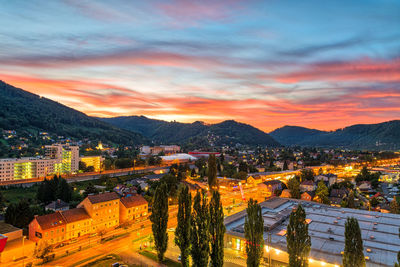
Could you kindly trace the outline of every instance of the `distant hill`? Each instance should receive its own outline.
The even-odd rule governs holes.
[[[261,145],[274,147],[280,144],[264,132],[247,124],[240,123],[230,120],[215,124],[208,125],[198,121],[193,123],[168,122],[159,120],[155,120],[142,116],[127,116],[129,117],[98,118],[115,126],[140,133],[156,142],[167,144],[178,144],[189,143],[206,146],[211,145],[234,145],[238,144],[249,145]]]
[[[28,92],[0,81],[0,129],[23,131],[34,134],[40,131],[47,132],[61,136],[82,139],[88,138],[91,140],[97,140],[109,143],[122,144],[139,144],[147,141],[142,135],[118,128],[107,123],[88,116],[83,113],[51,100]]]
[[[311,146],[359,149],[384,150],[396,150],[400,149],[400,119],[376,124],[361,124],[355,125],[329,132],[294,126],[285,126],[272,131],[270,134],[273,138],[282,144],[288,146],[293,146],[297,145],[302,146]]]

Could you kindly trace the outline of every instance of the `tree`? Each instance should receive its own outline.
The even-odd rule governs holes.
[[[210,227],[209,227],[211,246],[211,254],[210,252],[211,260],[211,267],[222,267],[223,265],[224,249],[223,251],[224,241],[224,234],[226,230],[224,223],[224,218],[223,209],[220,197],[220,193],[217,191],[213,191],[212,196],[209,207],[210,219]]]
[[[239,172],[245,172],[247,175],[248,171],[248,164],[244,161],[240,161],[239,166],[238,168]]]
[[[178,197],[178,208],[177,225],[175,233],[175,244],[180,248],[181,254],[181,264],[186,267],[189,266],[189,259],[191,239],[190,237],[191,231],[191,195],[189,192],[188,186],[185,185],[180,189]]]
[[[6,200],[1,192],[0,193],[0,212],[5,206],[5,204]]]
[[[209,156],[208,163],[208,182],[210,190],[216,187],[218,182],[217,179],[217,172],[216,159],[214,154],[212,154]]]
[[[263,237],[264,227],[264,222],[261,211],[261,207],[257,202],[252,199],[250,199],[248,203],[247,211],[247,215],[245,219],[245,224],[244,226],[246,242],[247,266],[253,267],[257,267],[260,265],[260,261],[263,253],[263,247],[264,241]]]
[[[168,197],[167,186],[163,181],[157,188],[154,195],[152,209],[152,213],[150,216],[150,220],[152,223],[152,230],[155,242],[155,246],[157,251],[157,255],[160,262],[164,261],[164,255],[167,248],[168,240],[167,228],[168,218]]]
[[[302,181],[302,182],[306,180],[313,180],[314,178],[314,173],[312,169],[302,169],[300,172],[300,181]]]
[[[46,240],[40,240],[37,246],[35,247],[34,254],[35,257],[40,259],[44,259],[48,254],[52,252],[53,248],[51,245],[50,246]]]
[[[200,192],[198,191],[195,196],[194,199],[192,215],[191,236],[191,254],[193,262],[193,267],[199,267],[208,266],[209,256],[210,251],[209,242],[210,239],[209,234],[209,227],[210,223],[209,212],[209,208],[207,203],[207,199],[204,191]]]
[[[7,209],[5,215],[5,222],[19,228],[26,228],[33,219],[34,216],[28,201],[24,199],[22,199],[16,204],[10,204]]]
[[[85,196],[83,197],[86,197],[90,194],[97,194],[98,192],[98,191],[94,186],[92,183],[89,183],[85,190],[83,195]]]
[[[284,160],[283,168],[284,172],[286,170],[288,170],[288,165],[286,160]]]
[[[379,203],[378,199],[376,197],[372,197],[369,202],[370,206],[372,207],[376,207]]]
[[[361,236],[361,231],[358,222],[354,217],[349,217],[345,223],[345,245],[343,257],[343,267],[361,267],[365,266],[365,260],[363,252],[363,242]]]
[[[301,196],[300,191],[300,184],[296,177],[292,178],[288,181],[288,189],[289,189],[291,193],[291,197],[296,199],[300,199]]]
[[[395,196],[394,198],[390,203],[390,212],[396,214],[400,214],[400,207],[399,203],[396,198]]]
[[[347,207],[350,208],[355,208],[356,204],[355,206],[355,197],[354,192],[355,191],[351,190],[348,196],[347,203]]]
[[[68,203],[69,202],[71,201],[72,197],[72,190],[71,188],[65,179],[60,179],[59,183],[58,184],[56,195],[56,199],[60,199]]]
[[[319,202],[323,203],[324,204],[330,204],[329,196],[329,192],[327,187],[323,181],[321,180],[318,184],[316,191],[316,195],[318,198]]]
[[[306,215],[305,211],[300,203],[296,210],[291,212],[289,219],[289,223],[287,227],[287,233],[286,237],[287,241],[287,248],[289,256],[289,266],[294,267],[304,267],[308,266],[308,256],[310,252],[311,248],[311,239],[308,233],[308,225],[306,221]]]

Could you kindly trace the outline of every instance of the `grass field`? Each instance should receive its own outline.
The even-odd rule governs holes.
[[[150,251],[146,250],[139,252],[140,254],[157,262],[158,262],[158,259],[156,254]],[[162,263],[169,267],[180,267],[181,265],[181,263],[174,261],[168,258],[165,258],[165,261]]]
[[[16,186],[7,188],[3,187],[0,188],[0,191],[7,202],[12,203],[16,203],[20,200],[24,198],[29,200],[30,199],[34,200],[35,198],[36,200],[37,185],[30,187],[23,188],[25,187]]]

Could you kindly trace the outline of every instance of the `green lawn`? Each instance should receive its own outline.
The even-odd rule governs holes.
[[[37,186],[35,184],[34,186],[28,187],[12,187],[8,188],[2,187],[1,186],[0,191],[5,199],[9,202],[12,203],[16,203],[20,200],[24,198],[29,200],[30,199],[36,199]]]
[[[140,254],[157,262],[158,262],[158,259],[156,254],[150,251],[146,250],[139,252]],[[180,267],[181,265],[181,263],[174,261],[166,257],[163,263],[169,267]]]
[[[87,263],[81,267],[110,267],[112,264],[117,262],[121,264],[124,264],[119,256],[114,254],[111,254],[106,256],[88,263]],[[127,265],[130,267],[138,267],[138,265]]]

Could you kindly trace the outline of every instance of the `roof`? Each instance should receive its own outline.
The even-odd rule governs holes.
[[[177,153],[179,154],[175,154],[167,156],[161,156],[162,160],[166,161],[181,160],[197,160],[197,158],[188,154],[182,153]]]
[[[69,207],[69,204],[59,199],[55,201],[54,201],[44,207],[47,209],[51,209],[55,210],[66,207]]]
[[[118,195],[114,192],[106,192],[108,193],[103,193],[95,195],[91,195],[87,196],[88,200],[93,204],[104,202],[106,202],[114,200],[119,199]]]
[[[133,196],[122,198],[121,197],[121,202],[126,208],[130,208],[134,207],[148,204],[148,203],[145,199],[145,198],[140,195],[133,195]]]
[[[303,185],[307,185],[314,186],[314,181],[310,180],[305,180],[307,181],[304,181],[300,184]]]
[[[6,222],[0,222],[0,234],[5,234],[18,231],[22,229],[13,226],[13,225],[5,223]]]
[[[38,223],[42,229],[42,230],[46,230],[49,229],[66,225],[66,222],[64,218],[58,210],[57,212],[45,215],[39,216],[38,216],[35,218]]]
[[[291,212],[300,202],[305,210],[306,214],[306,218],[310,220],[309,227],[309,232],[311,239],[311,245],[310,258],[332,264],[342,265],[342,257],[341,253],[344,247],[344,232],[346,219],[349,217],[354,217],[358,220],[362,234],[364,249],[364,255],[370,257],[367,262],[367,266],[372,267],[393,266],[397,258],[397,253],[400,249],[400,240],[398,237],[398,230],[400,226],[400,215],[396,214],[384,213],[354,209],[336,207],[308,201],[288,200],[280,205],[270,205],[277,202],[278,197],[264,202],[260,203],[264,220],[277,217],[285,212]],[[287,251],[286,242],[286,236],[281,236],[277,234],[287,228],[289,219],[283,219],[275,224],[269,231],[271,238],[271,248]],[[224,221],[227,233],[244,239],[244,232],[238,231],[243,228],[245,220],[246,213],[245,211],[240,215],[228,216]],[[264,234],[265,243],[268,237],[268,233],[265,229]]]
[[[313,191],[307,191],[303,193],[302,192],[302,196],[304,194],[308,194],[312,199],[315,195],[315,192]]]
[[[281,184],[281,181],[277,180],[270,180],[263,183],[268,186],[271,185],[271,186],[274,185]]]
[[[62,215],[67,223],[70,223],[78,221],[90,219],[91,218],[88,214],[84,208],[76,208],[65,211],[61,211]]]

